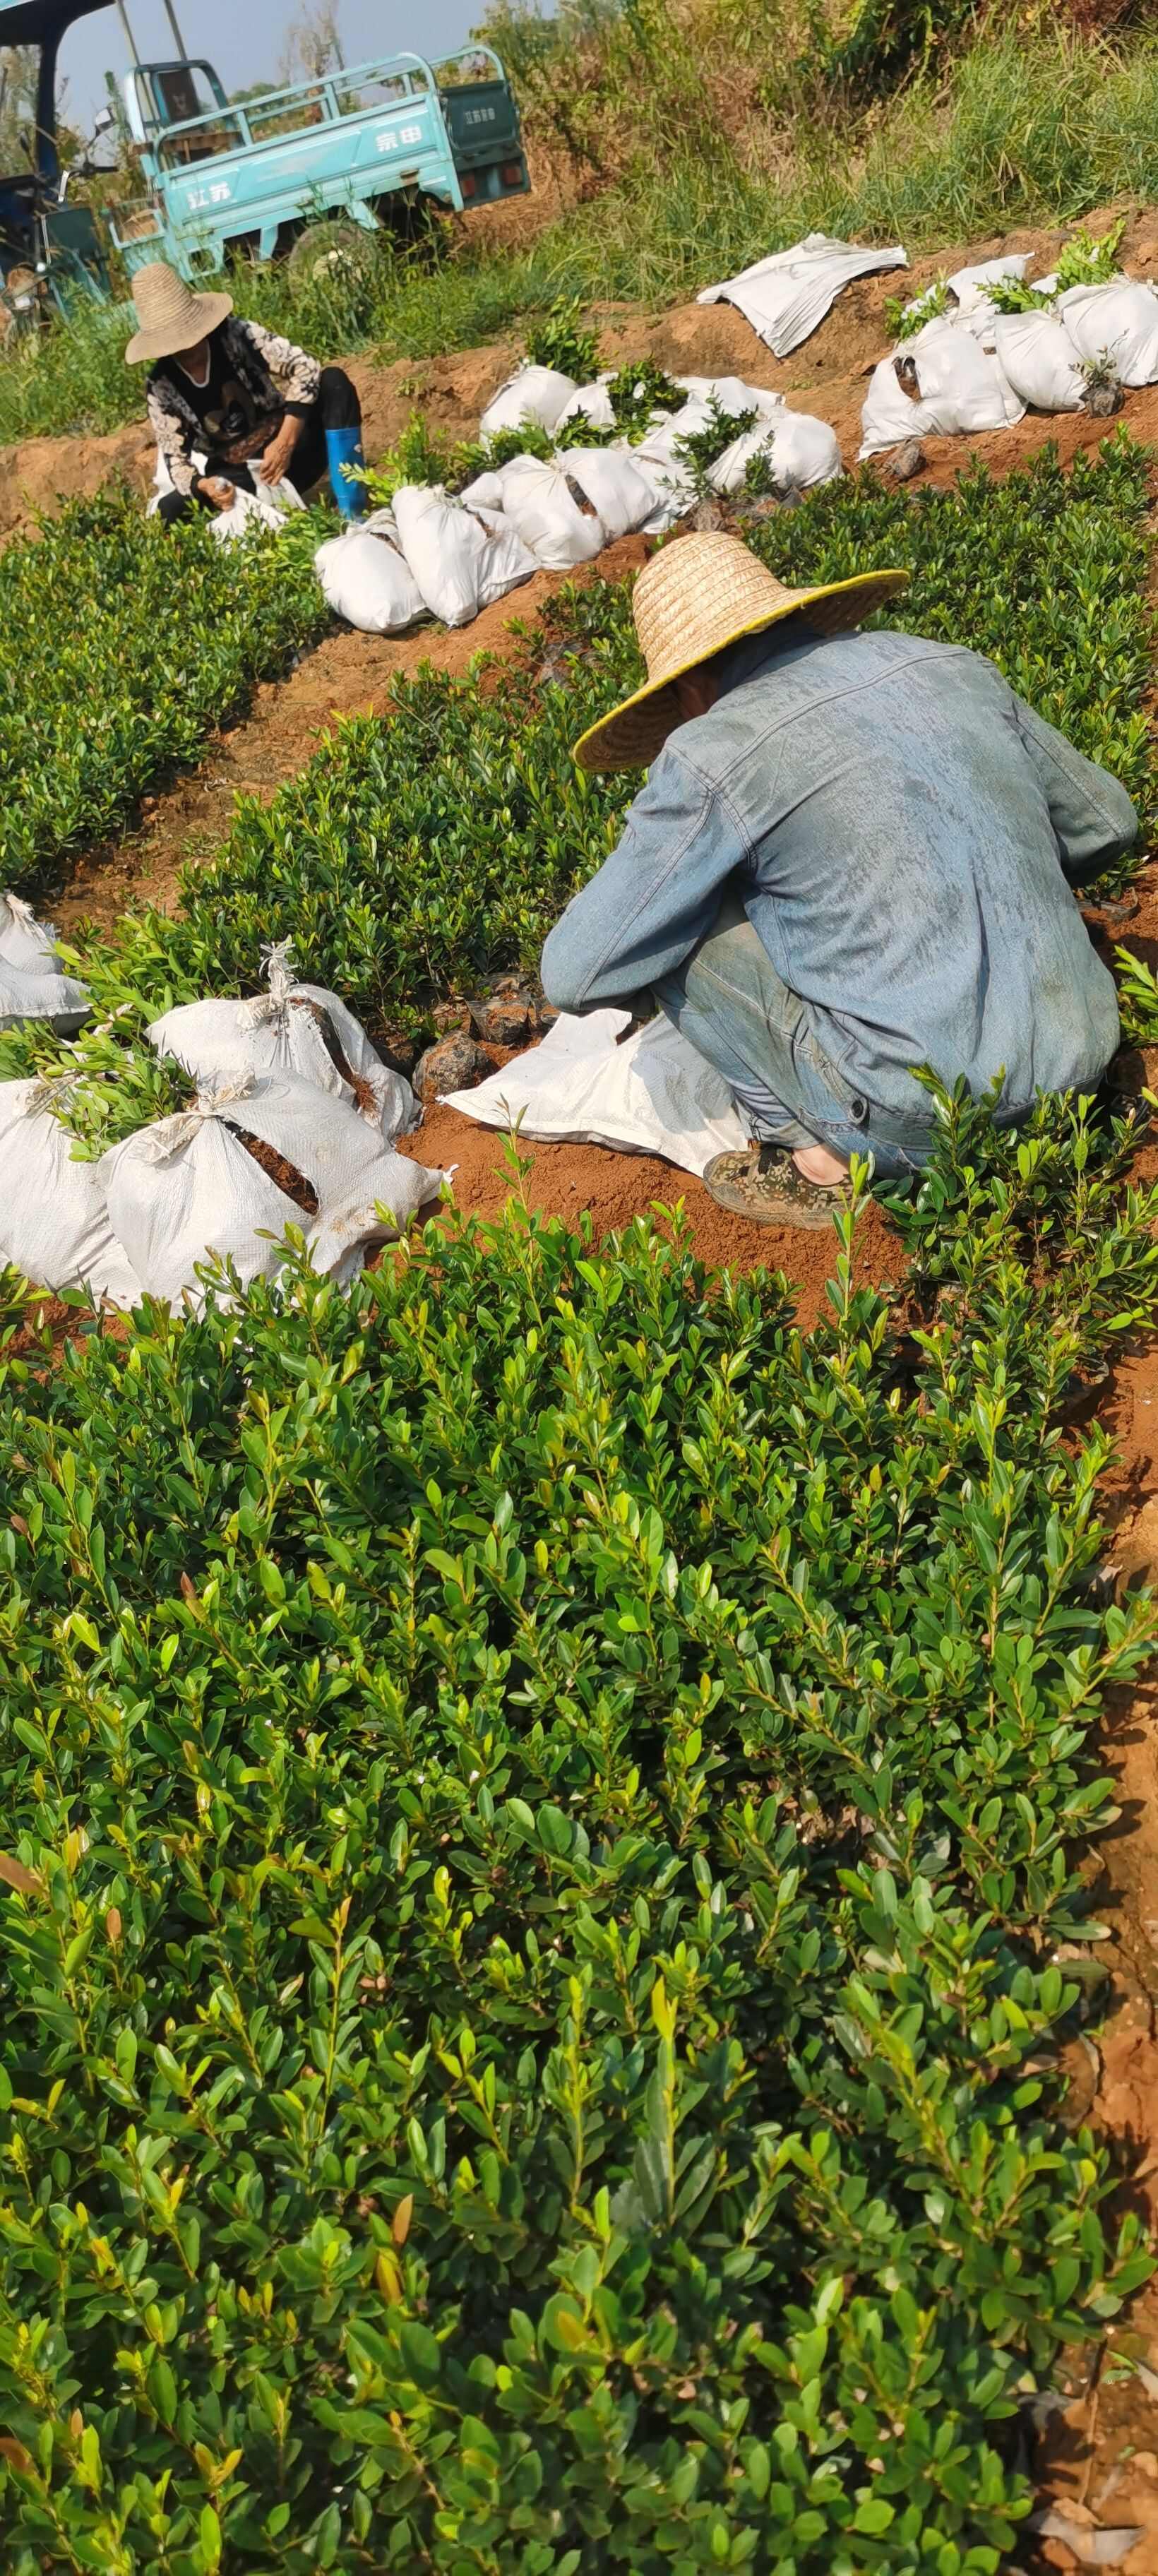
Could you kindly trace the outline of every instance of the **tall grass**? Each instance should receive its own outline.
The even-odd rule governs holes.
[[[719,37],[696,98],[673,73],[666,90],[662,133],[640,107],[619,176],[518,248],[501,247],[465,222],[456,241],[433,267],[373,242],[347,262],[237,268],[228,278],[239,310],[289,333],[325,356],[367,348],[382,358],[424,357],[491,339],[565,290],[589,298],[670,302],[815,228],[905,242],[912,251],[966,241],[1021,222],[1063,223],[1112,198],[1158,196],[1158,36],[1145,34],[1118,48],[1057,33],[984,35],[939,79],[929,70],[881,109],[801,112],[770,138],[762,167],[752,155],[753,75],[743,49],[743,18],[717,0]],[[84,310],[73,325],[0,362],[0,443],[43,432],[113,428],[142,408],[141,378],[121,363],[129,316]],[[744,133],[730,140],[721,122],[729,25],[735,36],[734,77],[749,103]],[[582,114],[597,124],[598,99],[588,95]],[[614,44],[622,52],[630,37],[616,18]],[[623,96],[614,103],[623,146]]]

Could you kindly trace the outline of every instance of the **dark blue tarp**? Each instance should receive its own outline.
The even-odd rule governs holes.
[[[44,177],[54,179],[58,168],[55,144],[55,82],[57,57],[61,39],[72,24],[108,5],[108,0],[15,0],[15,5],[0,5],[0,46],[33,44],[41,46],[36,114],[37,165]]]

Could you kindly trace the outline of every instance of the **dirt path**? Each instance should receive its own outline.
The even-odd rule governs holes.
[[[522,649],[511,627],[534,623],[542,604],[565,582],[624,577],[645,560],[645,539],[629,536],[606,549],[596,562],[567,575],[542,572],[460,630],[421,628],[406,636],[389,639],[343,629],[303,656],[288,680],[259,685],[250,716],[209,745],[201,763],[165,793],[144,799],[140,824],[111,850],[86,853],[72,866],[66,891],[53,901],[52,916],[60,930],[73,931],[82,920],[110,926],[130,904],[149,903],[166,912],[176,906],[180,868],[217,853],[228,834],[236,796],[253,792],[267,799],[310,758],[322,734],[340,714],[383,712],[395,677],[424,665],[463,675],[478,654],[510,655]]]

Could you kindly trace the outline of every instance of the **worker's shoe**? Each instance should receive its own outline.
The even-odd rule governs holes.
[[[847,1182],[828,1186],[808,1181],[797,1169],[789,1152],[780,1146],[765,1144],[719,1154],[710,1161],[701,1178],[713,1200],[730,1212],[762,1225],[819,1230],[831,1225],[834,1210],[847,1200]]]
[[[365,462],[360,427],[326,428],[325,435],[330,485],[338,511],[344,518],[353,519],[365,514],[368,496],[364,482],[351,479],[347,468],[364,469]]]

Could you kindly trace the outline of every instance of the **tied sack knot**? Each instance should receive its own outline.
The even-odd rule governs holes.
[[[202,1087],[191,1105],[141,1132],[137,1140],[143,1158],[152,1163],[164,1162],[194,1143],[206,1121],[222,1116],[232,1107],[248,1098],[254,1089],[254,1076],[246,1073],[230,1080]]]
[[[283,1014],[291,997],[296,980],[297,971],[291,938],[270,944],[262,949],[262,963],[268,987],[268,993],[257,995],[241,1006],[239,1020],[242,1028],[258,1028]]]

